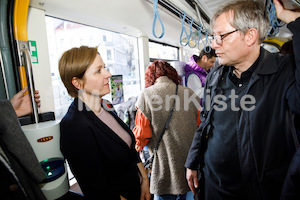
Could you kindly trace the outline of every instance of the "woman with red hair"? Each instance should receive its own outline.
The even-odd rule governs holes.
[[[133,131],[136,138],[136,150],[141,151],[146,144],[148,146],[150,154],[154,155],[154,149],[158,141],[164,127],[172,106],[175,100],[175,108],[170,120],[169,126],[166,130],[159,145],[158,149],[154,157],[150,183],[150,191],[154,196],[154,200],[167,199],[186,199],[186,194],[190,191],[185,176],[185,169],[184,164],[195,132],[198,126],[197,122],[198,118],[198,110],[200,107],[200,99],[191,89],[180,85],[181,79],[178,75],[177,71],[168,63],[162,60],[155,60],[147,69],[145,75],[145,88],[139,96],[136,105],[138,110],[136,117],[136,126]],[[178,85],[178,90],[176,95],[176,88]]]

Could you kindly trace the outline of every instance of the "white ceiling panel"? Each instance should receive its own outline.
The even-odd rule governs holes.
[[[126,34],[133,36],[147,36],[148,38],[171,44],[172,45],[180,46],[179,39],[182,28],[180,18],[159,5],[158,10],[159,15],[163,23],[165,30],[165,35],[160,39],[155,38],[152,33],[152,26],[154,17],[152,0],[30,0],[30,6],[36,8],[45,10],[45,14],[51,16],[81,23]],[[218,6],[230,0],[194,0],[201,8],[210,19]],[[180,9],[185,11],[188,15],[193,17],[195,21],[199,22],[196,11],[184,0],[162,0],[170,2]],[[158,36],[160,32],[159,22],[156,22]]]

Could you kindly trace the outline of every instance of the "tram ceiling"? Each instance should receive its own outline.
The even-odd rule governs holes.
[[[84,0],[30,0],[30,6],[39,9],[45,10],[45,14],[51,16],[84,24],[89,25],[122,33],[134,36],[146,36],[151,39],[177,46],[179,46],[179,38],[182,28],[181,20],[179,16],[176,16],[176,11],[172,13],[172,9],[168,9],[164,4],[168,3],[177,9],[185,12],[187,16],[192,17],[195,23],[199,24],[203,23],[205,28],[209,29],[208,22],[217,8],[222,4],[231,0],[158,0],[158,13],[164,26],[165,32],[164,36],[160,39],[154,38],[152,31],[152,26],[154,17],[153,6],[153,0]],[[279,37],[285,38],[290,32],[284,27],[280,29]],[[155,32],[159,35],[162,30],[158,21],[157,20]],[[198,5],[201,15],[202,23],[198,18],[197,12],[194,5]],[[188,22],[184,25],[188,27]]]

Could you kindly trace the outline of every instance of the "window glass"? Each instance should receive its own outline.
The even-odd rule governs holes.
[[[107,60],[112,60],[111,51],[112,50],[107,50]]]
[[[168,61],[174,61],[179,60],[179,56],[178,47],[174,47],[169,45],[164,44],[155,42],[153,41],[149,41],[149,55],[150,59],[152,62],[157,59],[162,59]]]
[[[188,62],[193,55],[195,55],[199,56],[200,50],[197,48],[183,48],[183,60],[184,62]]]
[[[133,96],[138,96],[141,89],[140,81],[137,38],[101,29],[67,21],[51,17],[46,17],[46,22],[50,61],[55,104],[56,116],[57,119],[61,119],[65,114],[70,104],[74,100],[68,94],[60,78],[58,67],[58,62],[61,56],[66,50],[83,45],[94,47],[98,46],[99,52],[105,63],[107,68],[111,73],[113,75],[122,75],[124,100],[126,101]],[[112,101],[110,93],[102,98]]]

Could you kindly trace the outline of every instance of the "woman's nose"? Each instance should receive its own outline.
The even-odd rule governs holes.
[[[111,78],[111,76],[112,76],[110,72],[106,70],[106,78]]]

